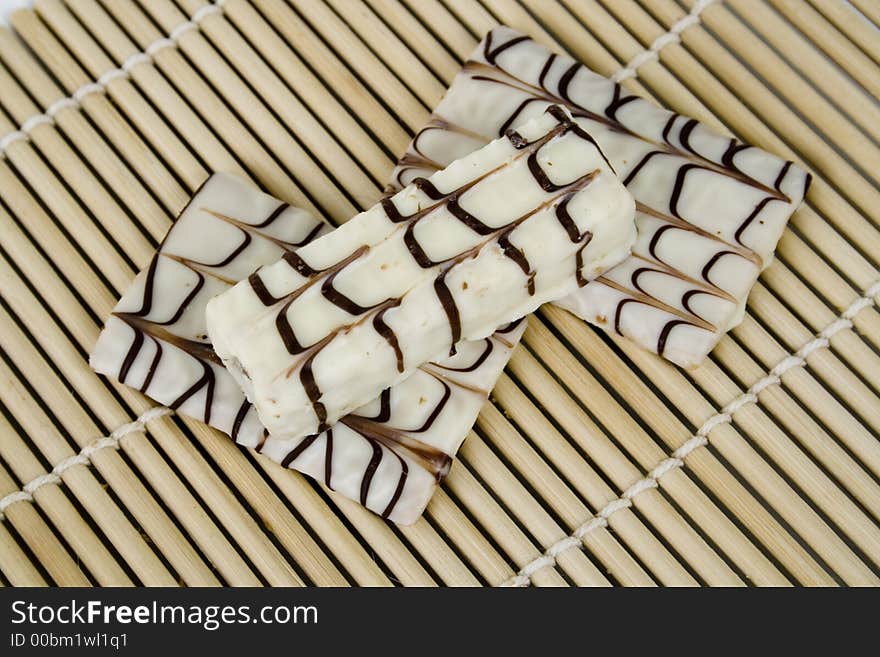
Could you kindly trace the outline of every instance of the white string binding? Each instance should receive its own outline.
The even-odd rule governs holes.
[[[44,123],[51,124],[53,119],[43,114],[32,116],[21,125],[21,131],[29,135],[36,126]]]
[[[625,490],[620,497],[610,502],[593,517],[581,525],[571,534],[551,545],[544,553],[521,568],[517,574],[500,585],[510,587],[524,587],[530,585],[532,575],[543,568],[555,566],[559,555],[567,550],[581,546],[583,539],[595,529],[607,527],[610,516],[622,509],[631,507],[633,498],[645,491],[659,486],[659,480],[670,471],[684,467],[686,457],[699,448],[708,444],[708,435],[715,427],[731,422],[734,414],[749,403],[759,403],[759,393],[769,387],[780,383],[782,376],[792,369],[803,365],[811,354],[829,346],[831,338],[839,332],[853,327],[853,320],[860,311],[877,303],[876,299],[880,294],[880,280],[878,280],[817,335],[794,353],[784,358],[765,376],[703,423],[698,431],[668,457],[660,462],[644,477]]]
[[[144,63],[148,63],[153,59],[145,52],[139,52],[131,55],[125,60],[121,66],[122,70],[129,72],[137,65]]]
[[[28,135],[24,132],[20,130],[16,130],[9,133],[0,138],[0,153],[5,152],[8,146],[17,141],[29,139]]]
[[[54,123],[54,118],[57,113],[66,108],[74,108],[78,106],[78,102],[70,97],[63,97],[48,107],[45,114],[50,120],[50,122]],[[2,154],[1,150],[0,154]]]
[[[176,47],[176,42],[171,40],[170,38],[161,38],[146,47],[144,52],[151,59],[159,52],[164,49]]]
[[[0,499],[0,521],[5,517],[4,512],[12,504],[22,501],[33,501],[35,492],[40,488],[46,485],[60,483],[64,472],[77,465],[90,465],[92,456],[98,451],[109,448],[118,449],[121,439],[132,433],[144,431],[147,424],[156,419],[174,413],[169,407],[156,406],[145,412],[132,422],[119,427],[107,436],[97,439],[83,448],[80,452],[61,461],[53,467],[51,472],[36,477],[23,486],[21,490],[9,494]]]
[[[5,158],[7,148],[17,141],[25,141],[30,139],[30,132],[40,124],[53,124],[57,113],[66,108],[77,108],[88,95],[105,92],[107,87],[112,80],[130,77],[131,70],[139,64],[151,62],[162,49],[177,47],[179,39],[189,30],[198,29],[199,24],[209,15],[220,12],[226,0],[216,0],[196,11],[189,20],[184,21],[172,29],[168,37],[161,38],[150,44],[142,51],[128,57],[119,68],[108,70],[94,82],[90,82],[77,89],[69,96],[60,99],[48,107],[44,113],[35,115],[27,119],[19,128],[0,138],[0,159]]]
[[[687,15],[672,25],[670,29],[655,40],[648,49],[644,50],[633,57],[627,65],[616,72],[610,79],[618,83],[637,75],[637,69],[648,62],[658,59],[660,50],[672,43],[679,43],[681,39],[680,34],[688,28],[700,22],[700,16],[708,7],[722,0],[698,0]]]

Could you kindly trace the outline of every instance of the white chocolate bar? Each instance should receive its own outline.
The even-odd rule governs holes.
[[[742,320],[747,296],[761,270],[769,264],[784,227],[806,193],[811,176],[796,166],[759,149],[718,134],[692,119],[664,110],[596,74],[574,60],[552,52],[508,27],[493,28],[470,57],[425,127],[419,131],[396,169],[390,191],[395,191],[417,177],[427,175],[503,134],[509,126],[541,113],[550,103],[566,106],[580,126],[595,138],[637,202],[638,239],[630,259],[556,303],[587,321],[630,338],[642,346],[684,367],[699,365],[724,334]]]
[[[221,364],[207,338],[204,307],[213,295],[321,234],[329,232],[331,227],[227,174],[215,174],[206,181],[177,219],[148,268],[141,272],[113,310],[89,360],[95,370],[138,389],[158,401],[231,435],[239,444],[256,449],[275,461],[310,475],[334,490],[397,522],[409,525],[419,517],[468,432],[524,329],[525,322],[502,329],[489,338],[460,345],[456,356],[423,366],[410,377],[320,435],[299,442],[270,438],[237,383]]]
[[[242,179],[226,174],[215,174],[208,178],[181,212],[146,269],[140,272],[112,311],[90,356],[90,367],[140,391],[164,405],[209,424],[248,445],[263,435],[264,429],[233,378],[229,376],[209,342],[204,314],[209,299],[252,273],[260,265],[274,260],[332,228],[304,211],[264,194]]]
[[[416,521],[432,496],[437,485],[448,472],[452,459],[470,430],[525,329],[525,319],[497,331],[488,338],[460,343],[456,355],[424,365],[403,381],[383,391],[379,398],[344,417],[326,431],[297,439],[266,437],[259,450],[273,460],[312,476],[337,492],[400,524],[410,524]]]
[[[626,257],[635,238],[634,203],[594,142],[561,108],[551,107],[520,127],[374,206],[334,231],[258,272],[210,301],[207,308],[208,331],[217,353],[242,385],[264,425],[274,437],[295,439],[319,432],[411,374],[420,365],[447,353],[463,340],[479,340],[492,334],[498,326],[524,316],[545,302],[565,296]]]

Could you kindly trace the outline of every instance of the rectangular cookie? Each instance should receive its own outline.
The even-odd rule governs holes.
[[[553,105],[524,124],[426,178],[418,178],[401,191],[355,217],[336,230],[264,268],[207,303],[207,324],[213,347],[254,404],[261,421],[273,437],[294,439],[320,432],[391,385],[404,381],[419,365],[451,352],[461,340],[478,340],[492,334],[498,326],[525,316],[543,303],[565,296],[628,256],[635,236],[634,203],[591,137],[574,123],[566,111]]]
[[[555,53],[508,27],[492,29],[472,54],[423,129],[418,132],[395,171],[389,191],[400,189],[418,177],[424,177],[503,134],[510,126],[542,112],[551,103],[568,108],[577,123],[595,138],[637,203],[638,238],[631,256],[596,280],[555,303],[605,330],[615,332],[685,368],[700,364],[726,332],[741,322],[748,294],[761,270],[769,264],[785,225],[806,194],[811,176],[795,165],[755,147],[718,134],[693,119],[657,107],[570,58]]]
[[[524,329],[525,322],[507,326],[485,339],[460,345],[457,355],[426,365],[323,433],[297,441],[269,438],[254,409],[213,350],[207,336],[205,308],[209,299],[255,271],[331,230],[329,225],[258,190],[248,183],[229,174],[214,174],[203,184],[175,222],[148,267],[137,276],[108,319],[89,360],[94,370],[135,388],[159,402],[209,424],[286,467],[295,468],[389,519],[408,525],[419,517],[468,432]]]

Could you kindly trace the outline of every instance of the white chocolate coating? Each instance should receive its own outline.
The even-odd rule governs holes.
[[[503,134],[507,127],[542,112],[550,104],[562,104],[597,141],[636,200],[639,238],[628,261],[556,303],[589,322],[631,338],[642,346],[684,367],[701,363],[724,333],[741,322],[747,296],[761,270],[768,264],[787,221],[805,195],[810,176],[792,164],[759,149],[719,135],[695,121],[660,108],[646,100],[627,94],[620,86],[567,57],[555,54],[509,27],[494,28],[473,53],[424,128],[418,132],[394,174],[391,190],[398,189]]]
[[[336,231],[300,249],[296,255],[264,268],[207,304],[208,330],[218,355],[241,377],[263,423],[274,437],[295,439],[317,433],[371,399],[383,389],[406,379],[417,367],[447,352],[460,341],[487,338],[498,326],[524,316],[545,302],[565,296],[626,257],[635,238],[634,204],[591,137],[578,128],[563,110],[552,108],[522,125],[512,135],[495,141],[355,217]]]

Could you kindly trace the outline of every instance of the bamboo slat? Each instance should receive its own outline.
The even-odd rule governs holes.
[[[827,3],[820,0],[809,0],[814,7],[839,29],[846,39],[859,47],[863,53],[867,54],[876,62],[880,62],[880,47],[875,38],[875,27],[870,25],[848,6],[843,3]]]
[[[677,40],[658,42],[695,9],[695,0],[226,0],[38,0],[0,28],[0,404],[0,583],[15,585],[524,585],[878,585],[880,571],[880,312],[865,291],[877,289],[880,243],[878,204],[880,16],[875,2],[740,0],[700,4]],[[805,165],[816,175],[806,203],[793,217],[774,258],[751,294],[745,319],[698,368],[686,372],[549,306],[538,312],[424,518],[413,527],[396,527],[292,472],[245,451],[198,422],[166,416],[135,422],[154,405],[141,394],[92,374],[85,362],[103,319],[152,252],[189,196],[212,170],[230,171],[337,224],[376,201],[394,163],[485,31],[501,21],[571,54],[608,77],[640,63],[622,85],[686,115]]]

